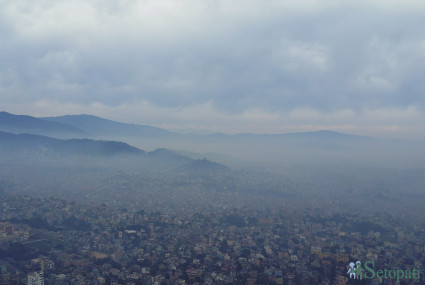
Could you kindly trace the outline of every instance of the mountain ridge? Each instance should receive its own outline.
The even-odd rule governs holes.
[[[0,130],[7,132],[16,133],[31,133],[48,136],[75,136],[80,137],[88,134],[80,129],[74,126],[69,125],[62,123],[44,120],[36,117],[25,115],[18,115],[12,114],[1,110],[0,115]]]
[[[323,129],[325,130],[300,132],[260,134],[254,133],[243,133],[229,134],[217,133],[205,135],[206,134],[182,134],[150,125],[126,123],[120,122],[89,114],[69,115],[50,117],[36,117],[25,115],[17,115],[2,111],[0,114],[0,130],[16,133],[31,133],[45,135],[40,133],[36,133],[37,128],[31,132],[31,127],[37,123],[52,127],[54,132],[55,128],[61,127],[69,132],[73,132],[77,135],[95,136],[105,134],[124,135],[135,136],[139,135],[146,136],[179,137],[190,137],[224,139],[233,137],[237,138],[256,137],[272,138],[279,137],[306,137],[311,136],[325,138],[341,138],[378,139],[373,137],[346,133]],[[23,119],[34,122],[21,131],[8,130],[4,125],[6,124],[5,119],[6,115],[10,119],[21,120]],[[8,122],[12,125],[19,125],[19,122]]]
[[[53,117],[42,117],[39,119],[66,124],[80,129],[94,136],[110,135],[119,136],[153,136],[151,135],[160,136],[170,136],[175,134],[167,130],[152,126],[146,125],[124,123],[92,115],[84,114],[79,115],[68,115]]]
[[[83,155],[87,156],[123,154],[142,154],[146,152],[123,142],[86,139],[59,139],[41,135],[31,134],[16,134],[0,131],[0,150],[3,149],[6,151],[16,151],[36,154],[43,153],[49,153],[69,155]]]

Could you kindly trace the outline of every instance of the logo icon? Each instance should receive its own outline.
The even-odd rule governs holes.
[[[417,280],[424,279],[421,275],[422,270],[420,268],[406,269],[389,269],[385,268],[381,269],[375,269],[375,261],[366,261],[362,267],[362,262],[358,261],[356,263],[350,262],[347,267],[348,269],[347,274],[349,275],[349,279],[357,279],[357,280],[378,278],[381,282],[384,279],[395,279],[398,283],[402,279],[412,279]]]
[[[347,274],[349,274],[350,279],[363,279],[363,269],[360,261],[355,262],[357,263],[351,262],[349,264],[349,268],[347,272]]]

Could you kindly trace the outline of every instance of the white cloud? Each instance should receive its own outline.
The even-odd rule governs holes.
[[[0,95],[4,111],[25,110],[32,114],[51,113],[53,107],[57,115],[78,112],[92,113],[113,118],[176,128],[206,129],[229,132],[262,131],[274,132],[329,128],[356,130],[366,130],[376,118],[385,118],[385,122],[375,126],[391,136],[392,128],[400,134],[409,125],[420,126],[420,115],[425,109],[424,91],[425,55],[423,31],[425,6],[424,1],[360,1],[312,0],[258,1],[250,0],[226,1],[164,0],[128,1],[124,0],[111,2],[92,0],[58,1],[48,0],[26,1],[0,1]],[[383,116],[386,110],[404,122],[394,121],[392,116]],[[139,116],[134,106],[143,109],[146,115]],[[409,119],[404,118],[410,113],[415,114]]]

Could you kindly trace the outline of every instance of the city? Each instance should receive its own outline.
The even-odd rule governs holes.
[[[105,204],[84,205],[55,198],[33,198],[26,196],[17,196],[2,200],[0,232],[1,236],[1,284],[339,284],[351,284],[346,271],[351,260],[374,261],[377,267],[410,270],[423,267],[425,260],[425,234],[423,225],[388,214],[374,217],[319,210],[307,210],[289,211],[284,208],[274,208],[257,210],[250,208],[218,209],[207,211],[186,211],[179,214],[168,213],[166,209],[162,211],[146,212],[135,205],[127,209],[110,207]],[[381,284],[382,280],[376,278],[360,284]],[[384,284],[399,284],[390,280],[384,280]],[[423,284],[423,271],[421,277],[415,284]]]

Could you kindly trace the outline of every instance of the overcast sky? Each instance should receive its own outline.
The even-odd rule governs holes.
[[[45,0],[0,1],[0,109],[11,113],[44,116],[87,113],[125,122],[153,125],[169,129],[234,133],[242,132],[277,133],[326,129],[358,134],[398,138],[425,138],[425,0],[397,0],[300,0],[268,1],[234,0],[230,1],[176,0],[114,1],[92,0],[77,1]]]

